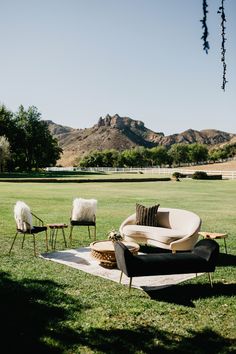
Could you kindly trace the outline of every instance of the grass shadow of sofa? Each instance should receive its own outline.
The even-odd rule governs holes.
[[[136,242],[136,243],[149,245],[169,250],[173,252],[180,251],[187,251],[192,250],[197,241],[199,236],[198,233],[201,227],[201,218],[195,213],[183,209],[169,208],[159,208],[157,214],[158,226],[137,225],[136,220],[136,213],[132,214],[124,220],[120,226],[119,230],[124,240]]]

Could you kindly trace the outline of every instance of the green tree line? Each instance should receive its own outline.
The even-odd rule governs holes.
[[[58,145],[58,142],[50,133],[47,123],[41,120],[41,114],[35,106],[30,106],[27,110],[21,105],[16,113],[14,113],[7,109],[4,105],[0,105],[0,170],[13,171],[27,171],[36,170],[48,166],[54,166],[60,157],[62,150]]]
[[[198,143],[188,144],[181,143],[172,145],[169,149],[163,146],[159,146],[151,148],[138,147],[133,149],[128,149],[123,151],[119,151],[112,149],[108,149],[100,151],[96,150],[89,153],[78,162],[79,167],[150,167],[157,166],[161,167],[166,166],[179,166],[185,164],[197,164],[205,162],[214,162],[233,157],[236,155],[236,144],[228,144],[223,147],[210,150],[206,145]]]

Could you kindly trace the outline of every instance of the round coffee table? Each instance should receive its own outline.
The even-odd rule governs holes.
[[[114,245],[112,241],[108,240],[105,240],[101,241],[96,241],[90,244],[91,251],[91,255],[95,258],[99,260],[100,260],[100,265],[106,268],[116,268],[116,260],[115,256]],[[134,242],[122,241],[127,248],[134,254],[138,253],[140,246]]]

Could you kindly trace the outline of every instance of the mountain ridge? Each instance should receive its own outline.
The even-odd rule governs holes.
[[[116,149],[120,151],[141,146],[148,148],[159,146],[169,147],[174,144],[179,143],[185,143],[190,144],[195,142],[205,144],[212,147],[227,143],[236,140],[236,134],[226,132],[215,129],[206,129],[199,131],[190,128],[181,133],[173,134],[165,136],[163,132],[155,132],[145,126],[144,122],[140,120],[135,120],[128,117],[120,117],[117,113],[113,116],[107,114],[104,118],[100,117],[97,123],[90,128],[78,129],[57,124],[50,120],[46,120],[51,133],[58,141],[59,145],[63,150],[63,154],[57,165],[66,166],[71,166],[76,163],[76,159],[81,158],[86,154],[93,150]]]

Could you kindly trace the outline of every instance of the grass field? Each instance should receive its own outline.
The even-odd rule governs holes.
[[[92,353],[233,353],[236,348],[236,303],[235,299],[236,289],[235,273],[236,257],[236,200],[235,196],[236,180],[200,181],[187,179],[180,182],[90,183],[0,183],[0,249],[1,279],[0,304],[2,325],[1,336],[1,347],[8,353]],[[126,287],[79,271],[59,264],[34,257],[32,240],[26,239],[24,249],[21,249],[21,240],[17,239],[10,258],[8,253],[15,231],[15,225],[13,217],[13,205],[18,200],[24,200],[45,223],[58,222],[69,222],[73,197],[94,198],[98,199],[97,224],[97,238],[102,239],[107,238],[107,232],[113,228],[118,229],[121,222],[130,214],[134,212],[136,202],[151,205],[158,202],[163,207],[173,207],[186,209],[197,213],[202,219],[202,230],[228,233],[228,255],[224,254],[223,242],[219,241],[221,248],[221,252],[218,266],[213,276],[214,288],[210,288],[207,276],[203,275],[176,286],[150,293],[134,289],[129,293]],[[90,244],[86,228],[79,232],[75,227],[73,248]],[[37,247],[39,252],[45,252],[44,234],[37,236]],[[58,236],[57,249],[64,248],[63,239]]]

